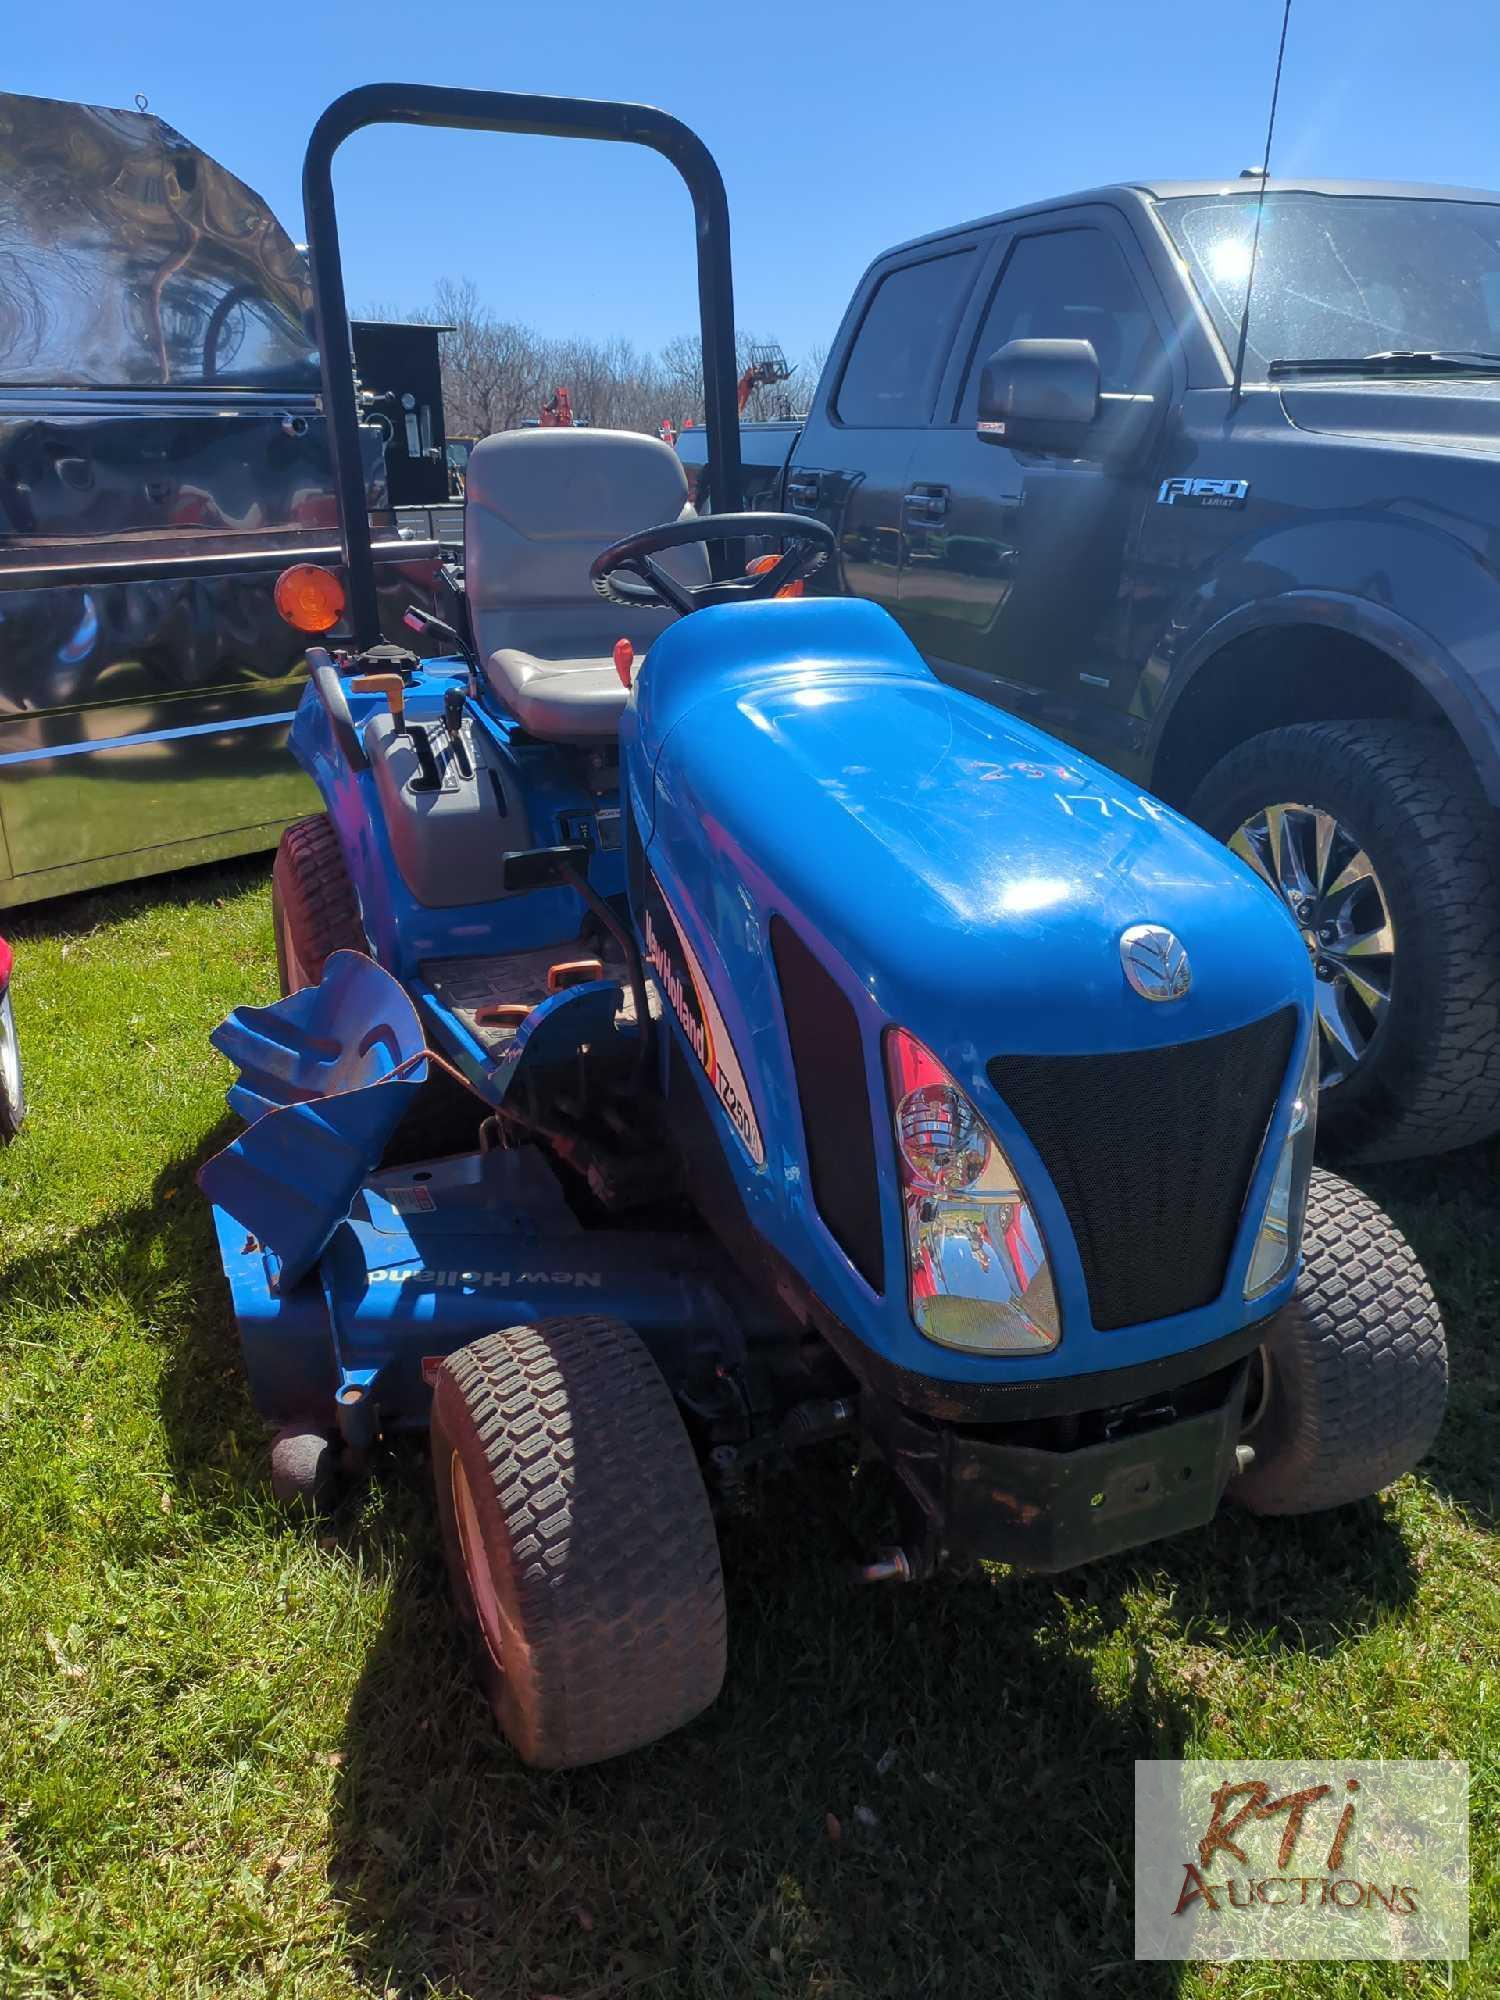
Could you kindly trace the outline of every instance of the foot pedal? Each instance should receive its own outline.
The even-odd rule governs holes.
[[[602,960],[593,958],[555,963],[549,969],[547,975],[547,992],[556,993],[583,984],[603,980],[604,968]]]
[[[528,1017],[533,1010],[529,1004],[522,1002],[493,1003],[476,1008],[473,1016],[476,1027],[499,1027],[518,1028]]]

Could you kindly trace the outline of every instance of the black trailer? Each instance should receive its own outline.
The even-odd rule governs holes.
[[[273,580],[291,561],[340,562],[338,521],[306,262],[261,198],[155,115],[0,94],[0,909],[54,894],[268,846],[314,796],[283,748],[305,669],[304,641],[274,611]],[[434,601],[437,544],[396,527],[396,501],[446,498],[447,478],[434,331],[361,329],[371,375],[351,473],[374,537],[371,579],[383,628],[413,644],[399,620],[407,604]],[[388,490],[387,462],[403,491]]]

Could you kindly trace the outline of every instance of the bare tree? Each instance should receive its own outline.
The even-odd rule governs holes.
[[[596,426],[656,433],[665,418],[675,427],[704,421],[701,346],[697,336],[679,335],[654,354],[642,352],[626,337],[551,339],[522,324],[500,318],[484,303],[472,278],[440,280],[430,305],[403,312],[381,303],[362,315],[373,320],[401,318],[442,328],[440,347],[447,428],[454,437],[479,437],[514,428],[536,417],[557,386],[568,387],[575,416]],[[805,410],[823,357],[821,351],[796,366],[785,383],[757,385],[751,392],[743,416],[751,422]],[[736,340],[737,368],[750,366],[752,351],[771,344],[744,332]]]

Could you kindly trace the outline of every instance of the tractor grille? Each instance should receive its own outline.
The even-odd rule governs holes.
[[[855,1011],[839,985],[797,933],[780,916],[772,916],[770,934],[796,1079],[814,1200],[826,1226],[854,1266],[874,1291],[883,1291],[883,1239],[870,1098],[860,1026]]]
[[[1219,1295],[1259,1148],[1287,1071],[1296,1025],[1295,1010],[1288,1008],[1228,1034],[1163,1048],[1097,1056],[1000,1056],[988,1063],[989,1078],[1037,1150],[1067,1212],[1081,1259],[1094,1327],[1111,1330],[1203,1307]]]

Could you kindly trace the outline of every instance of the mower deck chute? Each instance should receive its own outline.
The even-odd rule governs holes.
[[[227,1098],[233,1112],[254,1122],[199,1171],[203,1191],[277,1259],[277,1288],[294,1286],[316,1262],[426,1081],[428,1063],[417,1010],[396,980],[362,954],[341,950],[330,959],[321,984],[299,990],[271,1006],[237,1008],[210,1039],[241,1071]]]

